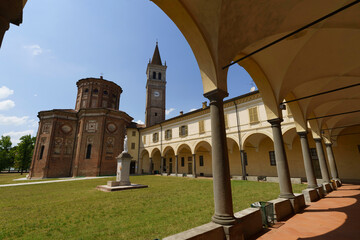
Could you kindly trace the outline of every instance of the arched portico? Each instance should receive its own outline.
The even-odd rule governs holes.
[[[296,131],[296,128],[292,126],[286,128],[282,131],[283,133],[283,137],[284,143],[287,148],[291,150],[293,146],[295,139],[298,135]]]
[[[358,177],[360,166],[360,161],[353,161],[351,156],[358,155],[360,150],[360,125],[355,125],[353,126],[339,129],[335,129],[332,133],[332,140],[336,140],[337,144],[332,146],[333,154],[335,159],[336,165],[338,171],[338,175],[342,180],[346,179],[348,181],[354,181]]]
[[[301,155],[302,150],[300,142],[300,137],[298,133],[297,132],[295,127],[287,128],[287,130],[284,130],[283,135],[284,144],[289,166],[290,176],[293,178],[302,178],[303,181],[306,181],[305,174],[304,162],[302,154]]]
[[[242,145],[245,146],[245,144],[250,144],[252,148],[253,148],[257,149],[259,146],[261,141],[267,137],[273,142],[272,134],[268,131],[261,130],[259,131],[246,133],[242,138]]]
[[[241,176],[242,174],[242,169],[240,153],[240,149],[238,144],[235,140],[231,138],[227,138],[228,155],[229,159],[230,173],[231,176]]]
[[[159,149],[158,148],[154,148],[151,153],[152,170],[152,173],[159,174],[161,169],[161,153]]]
[[[185,144],[181,144],[181,145],[177,147],[176,152],[177,157],[178,155],[178,173],[188,175],[188,174],[192,175],[193,173],[193,158],[192,154],[193,154],[189,145]]]
[[[263,133],[254,133],[247,136],[244,140],[244,150],[246,154],[247,158],[247,171],[248,175],[253,176],[277,176],[277,172],[275,160],[274,149],[274,144],[271,138]]]
[[[169,174],[175,173],[176,167],[176,158],[174,149],[170,146],[167,146],[163,151],[163,172]]]
[[[263,99],[267,117],[268,119],[281,118],[282,114],[277,100],[276,101],[275,95],[272,88],[270,83],[266,75],[256,61],[251,58],[249,58],[244,61],[238,64],[241,66],[247,71],[252,78],[260,92]],[[236,56],[234,59],[235,60],[239,59],[247,54],[242,53]]]
[[[194,152],[196,160],[196,170],[198,175],[201,176],[212,176],[212,161],[211,148],[211,144],[208,142],[203,140],[197,143],[196,143]]]
[[[140,154],[140,162],[141,166],[140,166],[142,174],[143,173],[151,173],[151,165],[149,152],[145,149],[144,148]]]

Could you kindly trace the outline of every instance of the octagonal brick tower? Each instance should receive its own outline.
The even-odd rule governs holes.
[[[78,111],[85,108],[110,108],[115,110],[119,110],[120,96],[122,92],[122,88],[113,82],[105,80],[100,75],[100,78],[87,78],[79,80],[76,84],[77,84],[78,90],[76,103],[75,110]]]

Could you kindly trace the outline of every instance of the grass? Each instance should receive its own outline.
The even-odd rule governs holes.
[[[195,179],[154,176],[131,176],[131,182],[149,185],[149,188],[106,193],[96,190],[95,187],[115,178],[114,177],[89,180],[0,188],[0,239],[152,239],[161,238],[210,222],[214,209],[213,202],[212,179]],[[233,203],[235,212],[248,207],[253,201],[264,201],[276,198],[279,193],[278,184],[273,183],[238,181],[232,181]],[[293,185],[294,192],[298,192],[307,187],[304,185]],[[0,174],[1,180],[4,174]]]

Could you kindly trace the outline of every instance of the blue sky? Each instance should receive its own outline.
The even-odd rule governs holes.
[[[180,111],[188,112],[201,107],[201,102],[206,101],[204,97],[199,69],[190,47],[174,23],[150,0],[29,0],[24,8],[23,23],[20,27],[12,25],[5,35],[0,52],[0,71],[2,75],[0,79],[0,135],[10,135],[13,143],[17,143],[19,137],[25,134],[36,135],[38,124],[37,113],[42,110],[59,109],[71,109],[75,108],[76,90],[76,81],[83,78],[104,76],[107,80],[113,81],[122,87],[123,91],[120,101],[120,110],[127,112],[136,121],[143,122],[145,115],[145,98],[146,70],[147,64],[153,53],[156,41],[158,40],[161,57],[167,64],[167,97],[166,102],[167,118],[176,117]],[[252,86],[252,80],[245,70],[238,66],[234,66],[229,69],[228,77],[229,97],[234,97],[248,92]]]

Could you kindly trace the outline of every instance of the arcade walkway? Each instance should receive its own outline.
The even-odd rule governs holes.
[[[279,239],[289,239],[338,240],[360,239],[360,185],[355,185],[345,184],[337,190],[332,192],[322,199],[317,202],[313,203],[305,209],[303,213],[299,213],[288,220],[277,224],[266,233],[256,239],[266,240]]]

